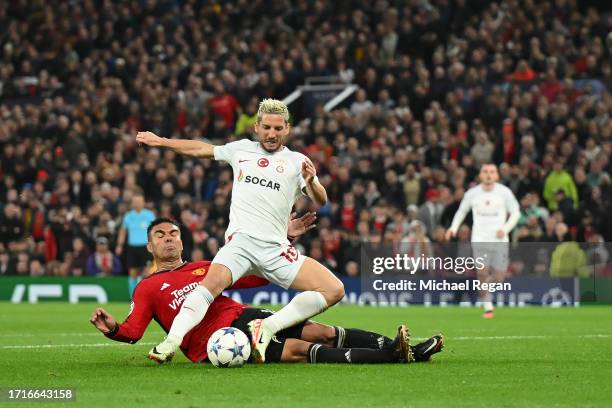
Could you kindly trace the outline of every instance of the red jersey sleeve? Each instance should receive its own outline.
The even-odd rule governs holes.
[[[243,277],[239,279],[230,287],[227,289],[242,289],[258,287],[265,286],[271,282],[261,277],[253,275]]]
[[[134,292],[130,313],[122,324],[117,324],[116,329],[105,335],[114,340],[133,344],[140,340],[153,317],[153,305],[150,301],[151,297],[147,295],[146,287],[139,285]]]

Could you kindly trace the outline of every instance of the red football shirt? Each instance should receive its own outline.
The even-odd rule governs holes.
[[[208,271],[210,264],[209,260],[195,263],[185,263],[175,270],[157,272],[143,279],[136,288],[133,295],[132,308],[130,313],[123,323],[119,324],[115,333],[108,336],[114,340],[131,343],[137,342],[143,335],[151,320],[155,320],[167,333],[180,309],[186,295],[198,285]],[[208,309],[204,319],[185,336],[181,345],[181,350],[192,362],[200,362],[207,358],[206,344],[210,336],[218,329],[229,326],[243,311],[248,306],[234,301],[226,296],[221,295],[215,299]],[[268,280],[255,276],[248,276],[238,280],[230,289],[248,288],[268,285]]]

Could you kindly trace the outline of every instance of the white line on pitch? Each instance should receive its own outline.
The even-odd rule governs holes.
[[[447,337],[447,340],[467,341],[472,340],[518,340],[541,339],[564,338],[608,338],[612,337],[612,334],[585,334],[587,335],[569,336],[550,336],[528,335],[523,336],[519,335],[513,336],[467,336]],[[123,346],[127,346],[127,343],[110,342],[108,343],[96,343],[74,344],[52,344],[30,345],[10,345],[0,346],[0,349],[32,349],[55,348],[84,347],[100,347]],[[137,343],[144,346],[154,345],[158,343],[147,342]],[[423,340],[427,338],[415,338],[418,340]]]
[[[111,342],[107,343],[99,343],[77,344],[54,344],[32,345],[16,345],[0,346],[0,349],[32,349],[53,348],[86,347],[101,347],[122,346],[126,346],[131,345],[127,343]],[[158,343],[145,342],[137,344],[145,346],[154,345]]]
[[[39,333],[35,334],[29,333],[13,333],[7,334],[9,333],[0,334],[0,337],[43,337],[47,336],[60,337],[74,337],[97,336],[101,336],[101,333],[97,332],[92,332],[90,333]]]
[[[456,336],[458,337],[447,336],[447,340],[457,340],[461,341],[480,340],[518,340],[541,339],[564,338],[608,338],[612,337],[612,334],[588,334],[584,335],[571,336],[563,335],[525,335],[503,336]]]

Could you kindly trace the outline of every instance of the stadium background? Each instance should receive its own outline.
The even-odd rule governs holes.
[[[307,2],[260,1],[37,2],[16,1],[0,4],[0,71],[1,223],[0,270],[3,275],[87,276],[86,262],[98,237],[107,237],[113,251],[119,226],[134,192],[143,191],[150,209],[183,222],[186,259],[211,259],[223,241],[231,189],[231,169],[208,160],[191,160],[168,151],[140,148],[134,142],[135,131],[147,129],[168,137],[203,138],[219,143],[248,136],[258,101],[265,97],[285,98],[310,77],[337,76],[335,83],[355,83],[360,89],[329,113],[306,96],[290,107],[296,119],[288,145],[312,158],[331,201],[318,211],[319,227],[299,242],[304,253],[326,264],[339,275],[357,276],[361,241],[431,240],[439,243],[465,190],[472,185],[480,163],[493,161],[500,165],[501,181],[511,187],[521,204],[522,217],[512,236],[515,241],[575,241],[596,243],[612,240],[610,165],[612,122],[611,75],[612,15],[574,1],[518,2],[447,1],[377,2]],[[309,208],[305,199],[296,206],[299,213]],[[415,219],[424,224],[425,236],[419,234]],[[458,239],[466,240],[470,232],[465,226]]]

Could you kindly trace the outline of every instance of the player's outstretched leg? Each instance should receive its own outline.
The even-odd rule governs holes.
[[[412,349],[414,356],[415,361],[418,362],[429,361],[432,355],[442,351],[444,345],[445,339],[441,333],[437,335],[433,336],[425,341],[414,346],[412,346]]]
[[[285,362],[331,363],[352,364],[372,364],[395,363],[408,363],[413,361],[405,360],[400,350],[382,349],[354,348],[333,348],[320,344],[312,343],[297,339],[283,339],[284,343],[280,361]],[[274,362],[273,358],[269,361]]]
[[[395,348],[382,348],[378,349],[366,348],[358,348],[354,347],[350,348],[332,348],[317,344],[310,345],[308,351],[308,363],[350,363],[357,364],[380,363],[411,363],[415,361],[414,355],[410,343],[410,339],[406,326],[402,325],[398,329],[398,333],[394,342]]]
[[[314,259],[306,257],[290,287],[302,291],[297,295],[284,307],[273,315],[264,319],[256,319],[248,325],[252,340],[252,351],[255,362],[264,363],[266,349],[273,336],[278,332],[308,319],[340,301],[344,296],[344,287],[341,281],[330,271]]]
[[[492,300],[492,294],[487,291],[480,290],[479,293],[479,300],[482,305],[484,309],[483,317],[489,319],[494,317],[494,308]],[[478,271],[478,279],[482,282],[490,283],[491,279],[491,267],[486,267]]]
[[[219,294],[227,287],[231,285],[231,272],[226,266],[219,264],[212,264],[207,274],[197,287],[188,294],[183,303],[179,312],[173,322],[170,330],[164,341],[152,349],[149,353],[149,358],[160,363],[171,361],[172,358],[182,343],[184,336],[198,324],[202,321],[210,305]]]
[[[331,326],[311,321],[305,323],[301,333],[301,339],[309,342],[316,343],[338,348],[369,348],[373,349],[394,348],[395,344],[394,340],[384,335],[377,333],[355,328],[346,328],[339,326]]]

